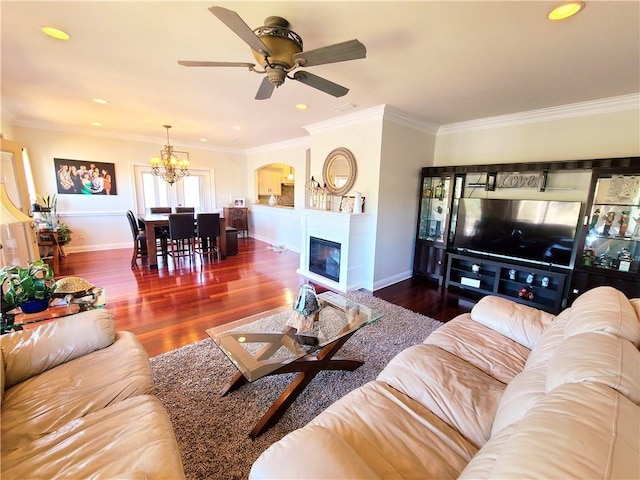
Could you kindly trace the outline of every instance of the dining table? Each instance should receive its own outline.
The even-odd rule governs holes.
[[[144,215],[139,215],[138,219],[145,227],[144,229],[146,238],[147,250],[148,253],[147,258],[149,268],[154,269],[158,269],[158,264],[157,255],[152,255],[151,252],[156,252],[156,235],[155,231],[156,227],[169,227],[169,214],[146,214]],[[217,246],[220,252],[221,258],[226,258],[226,235],[221,233],[221,234],[217,239]],[[220,219],[220,232],[226,232],[226,219],[221,216]]]

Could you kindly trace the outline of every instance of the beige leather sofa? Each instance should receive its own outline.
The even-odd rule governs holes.
[[[0,356],[1,434],[1,475],[2,479],[106,478],[184,479],[180,453],[167,413],[153,393],[151,370],[146,352],[132,333],[115,331],[113,318],[108,310],[94,310],[56,320],[32,329],[0,336],[2,352]]]
[[[408,348],[393,359],[377,379],[351,392],[303,427],[270,446],[253,465],[249,478],[307,478],[356,479],[368,478],[471,479],[500,478],[611,478],[640,479],[640,299],[630,301],[614,288],[602,287],[584,293],[570,308],[555,316],[501,298],[485,297],[467,314],[456,317],[428,337],[423,344]]]

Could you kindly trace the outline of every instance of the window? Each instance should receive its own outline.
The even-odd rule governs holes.
[[[161,178],[152,174],[151,167],[145,166],[135,166],[134,170],[138,213],[147,213],[150,207],[170,207],[183,206],[194,207],[197,212],[213,211],[215,207],[212,176],[212,171],[189,169],[189,176],[184,177],[171,186]]]

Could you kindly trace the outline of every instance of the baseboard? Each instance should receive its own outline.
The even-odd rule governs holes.
[[[102,251],[118,249],[123,249],[127,248],[131,250],[133,249],[131,242],[125,242],[123,243],[100,244],[94,245],[77,245],[73,246],[65,245],[63,250],[67,253],[78,253],[83,252]]]
[[[407,270],[407,271],[378,280],[374,282],[373,287],[374,292],[378,290],[389,286],[405,280],[410,278],[413,276],[413,272],[411,270]]]

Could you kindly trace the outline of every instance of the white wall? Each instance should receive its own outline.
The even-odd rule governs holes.
[[[394,121],[394,117],[385,116],[383,133],[379,191],[378,216],[375,254],[374,291],[412,276],[417,219],[421,168],[432,163],[435,144],[435,130],[428,131]]]
[[[608,102],[594,102],[556,109],[541,110],[527,114],[499,117],[482,121],[444,126],[439,129],[435,148],[434,165],[456,165],[589,159],[640,156],[640,103],[638,94],[620,99],[612,99]],[[619,111],[609,111],[616,107],[624,109]]]
[[[131,246],[131,233],[124,213],[130,209],[137,212],[133,180],[133,165],[147,165],[150,158],[158,153],[166,141],[160,139],[156,142],[136,141],[75,134],[57,131],[20,127],[14,127],[14,140],[28,149],[37,192],[43,194],[57,193],[56,178],[53,158],[62,158],[92,162],[115,163],[117,196],[58,195],[58,212],[61,218],[74,232],[68,250],[99,250]],[[176,149],[189,151],[191,164],[194,169],[210,170],[216,183],[214,187],[216,194],[214,208],[222,208],[230,196],[240,196],[247,190],[244,155],[186,147],[176,144]],[[82,233],[84,240],[79,239]]]

